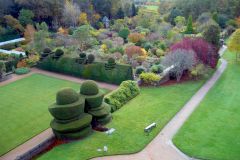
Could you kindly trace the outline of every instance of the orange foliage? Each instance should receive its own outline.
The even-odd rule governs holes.
[[[240,16],[235,19],[235,20],[238,26],[240,27]]]
[[[27,64],[25,59],[24,59],[20,61],[19,61],[17,65],[17,68],[27,67]]]
[[[25,29],[24,33],[24,37],[26,40],[26,42],[30,42],[33,41],[34,38],[34,34],[36,31],[33,25],[30,25],[28,24]]]
[[[144,35],[139,33],[131,33],[130,35],[129,33],[128,40],[133,43],[137,43],[144,39]]]
[[[133,56],[137,56],[142,59],[145,59],[147,57],[147,53],[146,50],[140,47],[136,46],[130,46],[125,49],[125,53],[127,54],[128,58],[132,58]]]
[[[58,33],[64,35],[68,35],[69,30],[62,27],[61,27],[58,29]]]

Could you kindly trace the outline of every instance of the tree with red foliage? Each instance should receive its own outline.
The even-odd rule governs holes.
[[[170,50],[173,51],[180,49],[191,50],[195,52],[196,54],[196,60],[200,61],[204,64],[211,66],[213,68],[215,68],[218,62],[219,58],[218,49],[211,44],[204,40],[205,39],[199,38],[184,38],[183,40],[171,46]]]

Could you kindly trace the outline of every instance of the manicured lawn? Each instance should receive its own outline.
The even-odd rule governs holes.
[[[207,95],[204,100],[197,109],[191,116],[187,121],[173,140],[177,147],[187,154],[194,157],[204,159],[208,159],[235,160],[240,159],[240,91],[240,63],[235,63],[235,54],[228,52],[226,52],[224,56],[228,61],[229,65],[227,69],[223,75],[217,83],[211,90]]]
[[[95,132],[90,136],[82,140],[74,142],[59,146],[38,158],[43,159],[57,159],[68,160],[79,159],[83,160],[88,159],[94,157],[107,155],[120,154],[134,153],[139,151],[143,149],[159,132],[165,125],[184,105],[201,86],[204,81],[200,81],[196,82],[190,82],[178,85],[156,88],[147,88],[141,89],[141,94],[131,101],[126,105],[118,111],[113,114],[113,121],[107,126],[110,128],[114,128],[117,130],[111,135],[107,135],[104,133]],[[157,122],[157,127],[148,135],[143,132],[144,128],[153,122]],[[97,148],[103,148],[104,145],[108,146],[108,152],[104,154],[103,152],[97,152]]]
[[[58,90],[64,87],[71,87],[77,90],[79,90],[80,85],[76,83],[71,82],[49,77],[39,74],[35,74],[31,76],[17,81],[5,86],[0,87],[0,127],[1,125],[0,134],[0,156],[7,152],[34,136],[41,132],[49,127],[50,120],[52,119],[48,111],[48,106],[55,101],[55,95]]]

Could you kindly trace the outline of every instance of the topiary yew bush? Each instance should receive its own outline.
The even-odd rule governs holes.
[[[125,81],[121,83],[120,87],[116,90],[107,95],[104,99],[105,102],[111,106],[113,112],[119,109],[130,100],[136,97],[140,92],[140,90],[137,83],[134,81]]]
[[[85,81],[82,85],[80,89],[80,95],[84,97],[85,99],[85,111],[93,116],[94,121],[96,121],[93,123],[99,123],[104,124],[108,123],[111,119],[111,107],[107,104],[103,103],[104,94],[101,91],[100,93],[97,84],[93,81]],[[95,127],[94,125],[93,127]]]
[[[55,103],[50,106],[49,107],[49,111],[54,118],[51,122],[50,125],[53,131],[57,138],[62,139],[70,139],[81,138],[87,135],[92,132],[91,125],[92,117],[90,114],[84,113],[85,103],[85,99],[82,97],[78,95],[76,91],[70,88],[66,88],[59,91],[56,96],[56,103]]]
[[[87,59],[89,64],[92,64],[95,60],[95,56],[93,54],[89,54]]]
[[[99,89],[97,85],[94,81],[90,80],[86,81],[81,85],[80,91],[80,94],[87,95],[94,95],[98,94],[99,90]]]

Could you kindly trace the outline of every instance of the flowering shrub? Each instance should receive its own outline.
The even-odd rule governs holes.
[[[173,51],[174,51],[179,49],[190,50],[194,51],[196,54],[196,60],[200,61],[204,64],[211,66],[213,68],[215,68],[217,64],[219,57],[217,50],[214,46],[210,44],[201,38],[184,38],[183,40],[171,46],[170,50]]]
[[[154,73],[144,73],[144,72],[140,74],[140,77],[141,81],[145,84],[151,85],[155,85],[161,80],[161,76]]]
[[[144,35],[139,33],[131,33],[130,35],[129,33],[128,40],[133,43],[137,43],[143,40],[144,39]]]
[[[36,65],[36,64],[39,60],[39,56],[37,55],[31,55],[24,61],[26,61],[26,65],[30,67],[32,67],[32,66]]]

